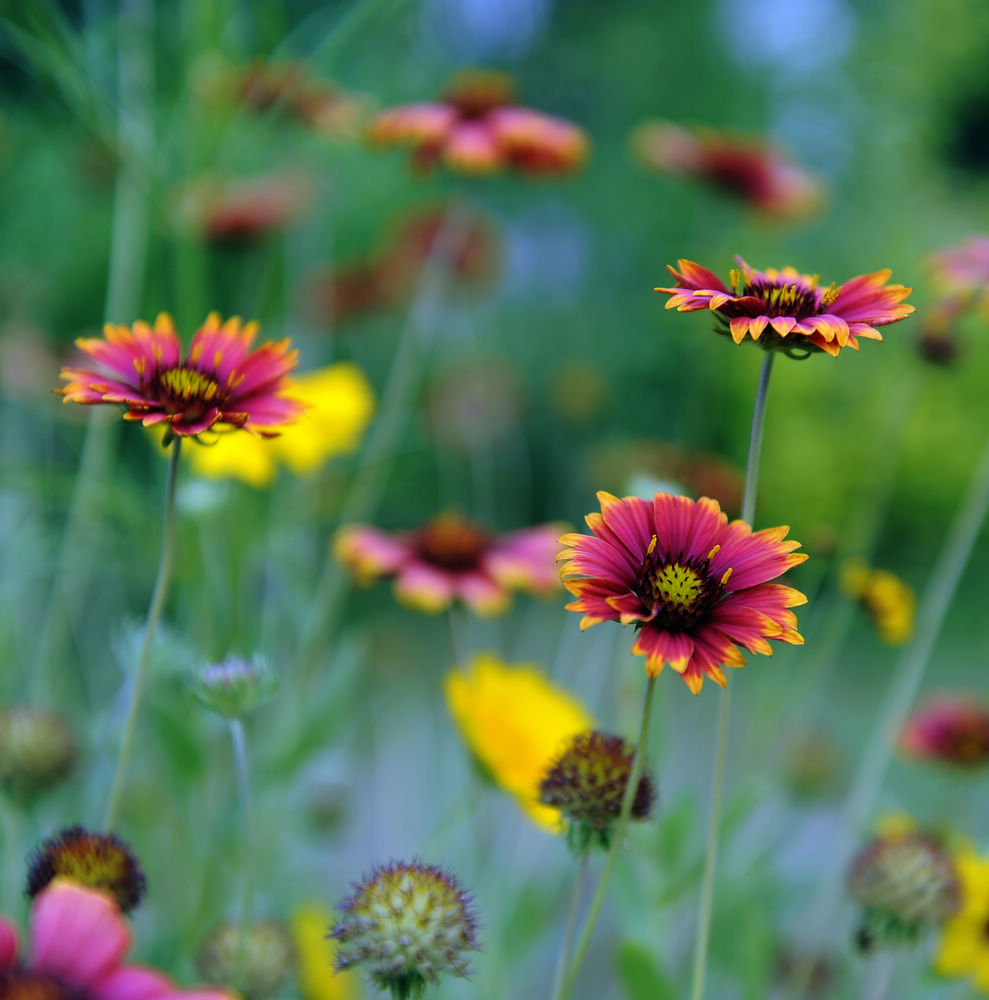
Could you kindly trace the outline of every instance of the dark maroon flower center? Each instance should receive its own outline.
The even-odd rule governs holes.
[[[465,73],[457,77],[443,96],[443,101],[456,108],[463,119],[479,119],[485,117],[493,109],[511,104],[514,90],[511,79],[502,73],[475,71]]]
[[[635,592],[653,614],[651,621],[670,631],[683,631],[697,624],[724,594],[730,570],[719,580],[710,575],[709,566],[717,547],[704,559],[685,560],[681,562],[657,559],[653,553],[649,554],[642,568]]]
[[[70,986],[53,976],[29,971],[15,969],[0,973],[0,1000],[87,1000],[87,995],[81,990]]]
[[[154,380],[154,389],[156,397],[166,412],[170,414],[182,414],[188,419],[194,419],[215,408],[222,408],[223,395],[218,382],[199,370],[185,365],[159,371]]]
[[[730,274],[732,292],[738,298],[733,302],[726,303],[721,311],[733,315],[765,315],[770,317],[785,316],[800,320],[824,313],[838,297],[840,288],[833,283],[825,289],[819,288],[816,276],[808,282],[801,278],[772,278],[756,273],[743,273],[735,269]]]
[[[946,730],[942,735],[944,756],[956,763],[978,765],[989,759],[989,730],[981,720],[971,720],[956,728]]]
[[[765,196],[769,188],[769,171],[765,155],[756,151],[739,148],[718,148],[705,149],[701,170],[712,182],[737,195],[750,199],[757,200]]]
[[[455,514],[445,514],[433,520],[418,532],[415,543],[418,554],[425,561],[442,569],[453,572],[464,572],[478,568],[481,557],[490,545],[489,536],[469,521]]]

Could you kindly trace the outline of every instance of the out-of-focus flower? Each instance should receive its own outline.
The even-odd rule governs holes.
[[[977,769],[989,763],[989,708],[972,697],[943,695],[929,700],[906,721],[900,733],[899,742],[900,749],[911,756],[969,770]]]
[[[68,722],[59,715],[46,710],[22,706],[0,706],[0,784],[20,798],[30,798],[58,784],[71,772],[77,758],[77,748]]]
[[[477,919],[470,896],[462,890],[455,877],[439,868],[415,860],[411,862],[393,862],[373,869],[354,888],[354,892],[336,906],[341,916],[330,935],[337,941],[336,968],[341,971],[364,965],[370,979],[379,989],[388,989],[396,1000],[420,996],[428,984],[435,984],[443,973],[465,978],[469,973],[467,953],[479,950],[477,939]]]
[[[174,436],[195,436],[213,428],[241,428],[266,437],[278,433],[274,428],[293,422],[303,409],[300,403],[284,395],[285,375],[296,365],[296,352],[289,349],[288,338],[250,349],[258,327],[253,321],[245,325],[235,316],[224,323],[218,313],[211,313],[192,339],[185,360],[170,315],[161,312],[152,327],[140,320],[131,327],[106,324],[103,338],[80,338],[76,344],[102,367],[93,369],[65,367],[59,376],[69,383],[57,391],[66,401],[84,404],[112,403],[127,406],[123,419],[143,421],[144,427],[162,425]]]
[[[909,641],[913,633],[916,604],[915,591],[904,581],[890,571],[870,569],[861,559],[850,559],[842,566],[841,579],[842,588],[848,597],[859,602],[867,612],[881,639],[891,645],[902,645]]]
[[[595,844],[605,849],[610,845],[612,828],[619,818],[623,799],[631,776],[636,748],[619,736],[595,730],[578,734],[546,767],[539,787],[541,803],[558,809],[569,825],[568,835],[575,850],[579,853]],[[649,818],[656,797],[653,780],[649,773],[643,773],[638,781],[629,818],[640,821]]]
[[[765,350],[780,350],[793,357],[803,357],[818,350],[837,356],[843,346],[858,350],[858,337],[883,340],[876,327],[899,321],[914,311],[914,306],[901,303],[912,290],[902,285],[886,285],[892,272],[885,270],[853,278],[839,286],[820,287],[818,276],[801,274],[791,267],[756,271],[738,257],[739,268],[731,271],[729,288],[712,272],[689,260],[678,260],[680,271],[667,267],[678,282],[675,287],[654,289],[670,296],[665,308],[681,311],[711,310],[719,321],[715,331],[730,336],[737,345],[749,336]]]
[[[582,164],[587,155],[588,141],[583,130],[563,119],[513,104],[513,82],[503,74],[467,69],[457,75],[438,102],[402,105],[377,114],[368,130],[368,141],[377,146],[407,146],[413,150],[413,162],[418,168],[427,169],[441,163],[453,171],[471,174],[490,174],[505,168],[529,175],[571,173]]]
[[[865,909],[857,941],[865,951],[874,945],[914,939],[925,928],[941,924],[957,912],[960,904],[959,877],[955,862],[939,839],[920,829],[886,833],[875,838],[853,859],[847,879],[850,896]]]
[[[989,307],[989,236],[973,235],[960,244],[936,252],[931,255],[930,264],[940,290],[946,298],[960,297],[982,307]]]
[[[341,362],[285,380],[285,390],[305,408],[295,423],[282,429],[278,437],[265,439],[244,435],[219,434],[205,446],[188,452],[189,460],[196,474],[213,478],[234,477],[256,488],[265,488],[274,482],[280,465],[285,465],[297,476],[306,476],[318,471],[330,458],[355,452],[373,415],[375,404],[374,393],[366,377],[358,366],[350,362]]]
[[[633,148],[639,159],[653,169],[679,177],[695,178],[739,198],[760,212],[786,219],[799,218],[812,213],[823,204],[824,192],[821,182],[807,171],[794,165],[777,149],[762,140],[701,128],[690,129],[665,121],[652,121],[640,125],[633,135]]]
[[[957,328],[966,310],[965,299],[956,296],[941,299],[925,312],[921,325],[921,331],[917,338],[918,351],[923,359],[935,365],[947,366],[956,360],[961,350],[961,342]]]
[[[333,915],[329,910],[317,905],[309,905],[300,908],[293,915],[291,928],[298,964],[299,991],[304,1000],[355,1000],[360,994],[357,974],[353,972],[338,972],[333,969],[336,946],[328,940],[327,931],[333,920]]]
[[[211,243],[232,245],[257,242],[283,230],[299,218],[312,199],[312,186],[308,178],[298,173],[281,173],[245,180],[233,180],[214,177],[203,178],[187,186],[179,197],[176,214],[197,236]]]
[[[788,526],[753,531],[743,520],[728,521],[717,502],[707,497],[697,500],[658,492],[651,501],[638,497],[618,498],[602,491],[597,494],[602,510],[586,516],[592,535],[567,534],[560,540],[566,547],[558,557],[567,589],[578,598],[566,608],[584,613],[581,629],[606,621],[635,624],[638,634],[632,652],[646,656],[646,673],[655,678],[668,662],[696,695],[701,689],[705,675],[724,688],[726,681],[722,666],[744,667],[740,645],[752,653],[773,654],[768,639],[802,645],[791,607],[806,603],[805,595],[789,587],[767,582],[806,560],[806,554],[794,552],[800,543],[785,538]]]
[[[518,423],[523,405],[523,392],[516,369],[500,359],[491,358],[470,362],[456,363],[437,373],[426,389],[426,415],[431,435],[438,444],[462,452],[470,452],[494,444]]]
[[[123,912],[128,912],[137,906],[146,891],[145,877],[137,859],[124,842],[112,834],[90,833],[78,825],[64,830],[42,843],[30,863],[25,892],[28,897],[34,898],[56,879],[65,878],[84,886],[102,890],[111,894]]]
[[[744,470],[715,454],[685,449],[667,442],[651,441],[622,442],[608,441],[592,453],[590,469],[594,481],[623,483],[629,493],[640,493],[631,487],[632,481],[648,478],[679,484],[685,494],[692,496],[707,496],[718,501],[724,511],[731,512],[740,510],[744,486]]]
[[[352,571],[360,583],[369,583],[384,577],[394,578],[397,599],[417,610],[435,614],[446,609],[457,599],[482,616],[498,615],[509,609],[512,589],[541,594],[552,592],[558,584],[552,562],[559,547],[556,541],[560,525],[545,524],[498,536],[491,535],[457,513],[443,513],[415,531],[391,534],[363,524],[341,527],[334,544],[335,557]]]
[[[278,686],[278,679],[263,661],[232,658],[209,665],[200,670],[190,690],[194,697],[208,709],[228,718],[240,718],[271,696]]]
[[[530,818],[545,830],[556,831],[562,826],[559,810],[539,803],[540,785],[547,768],[568,740],[593,728],[594,721],[579,699],[557,687],[533,664],[507,665],[489,652],[475,655],[466,671],[455,670],[448,674],[445,683],[445,694],[449,710],[464,742],[485,773],[499,786],[512,795]]]
[[[160,973],[146,966],[124,965],[124,959],[131,944],[130,933],[112,896],[101,891],[86,888],[59,878],[38,895],[32,908],[29,959],[18,959],[18,936],[14,927],[0,918],[0,988],[4,997],[58,1000],[81,997],[92,1000],[232,1000],[231,994],[219,989],[180,989]]]
[[[291,975],[295,965],[295,954],[292,940],[287,929],[279,922],[271,919],[257,920],[244,928],[235,923],[223,923],[212,930],[204,940],[196,956],[196,967],[200,975],[209,980],[236,984],[245,1000],[265,1000],[278,994]]]
[[[948,977],[971,978],[975,987],[980,993],[989,994],[989,938],[985,932],[989,922],[989,858],[981,857],[970,851],[965,851],[956,858],[955,862],[961,885],[961,906],[957,913],[944,925],[934,963],[937,972]]]

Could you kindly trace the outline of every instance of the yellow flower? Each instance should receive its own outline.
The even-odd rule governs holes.
[[[841,581],[844,592],[851,598],[860,602],[869,615],[882,641],[892,645],[903,645],[910,639],[913,633],[916,602],[915,592],[907,583],[889,571],[871,569],[860,559],[847,560],[842,568]]]
[[[445,692],[448,708],[465,743],[479,763],[497,784],[516,798],[520,806],[532,820],[544,829],[556,832],[562,828],[559,810],[538,803],[539,785],[546,770],[570,738],[595,726],[593,718],[576,698],[553,685],[534,664],[507,665],[491,653],[478,653],[465,671],[453,670],[445,680]]]
[[[962,886],[962,905],[960,911],[943,926],[938,952],[935,957],[935,968],[940,974],[951,977],[972,977],[976,988],[984,994],[989,994],[989,936],[985,933],[989,922],[989,858],[980,857],[972,852],[965,852],[955,859]]]
[[[265,488],[273,482],[282,463],[300,477],[317,471],[330,457],[355,451],[373,414],[375,402],[372,389],[359,367],[352,363],[343,362],[307,373],[286,382],[286,393],[306,404],[307,408],[296,424],[285,427],[276,438],[263,438],[242,434],[218,434],[212,443],[185,450],[196,473],[211,478],[234,477],[256,488]]]
[[[326,937],[335,920],[332,912],[316,904],[310,904],[297,909],[292,919],[292,934],[298,959],[299,991],[304,1000],[355,1000],[361,993],[359,986],[360,975],[356,972],[335,972],[333,965],[335,943]]]

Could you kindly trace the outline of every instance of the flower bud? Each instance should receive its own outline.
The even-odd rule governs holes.
[[[414,861],[390,863],[372,870],[338,906],[342,917],[330,934],[338,943],[335,965],[339,972],[360,964],[366,966],[371,980],[381,989],[388,989],[396,1000],[421,996],[428,984],[437,982],[441,972],[466,977],[469,971],[465,952],[478,950],[476,937],[477,919],[469,896],[462,891],[456,879],[437,867]]]
[[[18,797],[29,798],[57,784],[70,773],[76,758],[76,746],[67,723],[58,715],[45,710],[26,707],[0,707],[0,784],[8,788]]]
[[[549,766],[540,786],[540,802],[556,807],[570,824],[568,835],[575,850],[581,852],[594,842],[605,849],[609,846],[613,826],[619,817],[623,799],[631,775],[636,749],[620,737],[599,731],[589,731],[577,735]],[[655,793],[652,778],[645,773],[639,778],[629,818],[640,820],[648,818],[655,800]]]
[[[295,966],[295,953],[290,934],[282,924],[274,920],[258,920],[242,930],[240,924],[224,923],[219,925],[204,939],[196,958],[196,967],[207,981],[234,984],[246,1000],[265,1000],[279,993]]]
[[[191,689],[193,696],[211,711],[228,718],[241,718],[272,695],[278,684],[277,678],[264,662],[235,658],[231,658],[219,663],[209,665],[201,669]]]
[[[25,894],[33,899],[56,877],[63,877],[86,887],[100,889],[112,895],[123,912],[133,910],[144,896],[146,886],[143,872],[136,858],[124,842],[112,834],[90,833],[78,825],[62,831],[54,837],[43,842],[29,865]]]

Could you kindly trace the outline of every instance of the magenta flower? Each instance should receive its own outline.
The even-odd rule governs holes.
[[[586,159],[588,144],[584,131],[568,121],[514,104],[511,80],[503,74],[467,69],[456,75],[440,101],[402,105],[382,112],[372,122],[368,131],[368,141],[380,146],[403,145],[412,148],[414,165],[426,170],[440,163],[455,171],[471,174],[490,174],[506,168],[525,174],[565,174],[576,170]]]
[[[363,524],[341,528],[334,545],[337,558],[365,584],[384,577],[394,577],[397,598],[417,610],[435,614],[460,599],[479,615],[497,615],[509,609],[512,589],[545,594],[559,585],[554,566],[560,526],[553,523],[494,537],[456,513],[442,514],[417,530],[393,535]]]
[[[566,534],[560,540],[566,547],[558,556],[567,589],[578,598],[566,608],[583,613],[582,630],[608,620],[635,625],[638,633],[632,652],[646,656],[646,674],[655,678],[668,662],[696,695],[706,675],[723,688],[727,682],[721,665],[740,667],[745,664],[739,645],[753,653],[773,654],[768,639],[802,645],[791,608],[806,603],[806,596],[790,587],[768,583],[808,557],[794,551],[800,543],[786,539],[787,526],[754,531],[742,519],[729,522],[717,502],[705,497],[698,500],[658,492],[651,501],[638,497],[619,498],[599,491],[602,512],[586,515],[592,535]]]
[[[67,367],[60,374],[69,383],[57,391],[66,401],[84,404],[112,403],[126,405],[125,420],[140,420],[146,426],[162,424],[175,436],[194,436],[211,429],[241,428],[266,437],[278,432],[271,429],[294,421],[303,409],[300,403],[282,395],[285,375],[296,365],[296,352],[289,350],[289,341],[267,342],[254,350],[250,348],[258,327],[253,321],[242,326],[239,317],[223,322],[217,313],[211,313],[193,337],[187,356],[182,359],[181,347],[170,316],[162,312],[152,327],[140,320],[131,327],[106,325],[104,338],[79,339],[76,344],[102,367],[95,369]]]
[[[979,296],[984,302],[989,300],[989,236],[973,235],[961,244],[940,250],[931,255],[931,264],[937,281],[942,287],[943,292],[952,296]]]
[[[737,345],[748,335],[766,350],[781,350],[789,355],[802,357],[819,350],[836,356],[844,346],[858,350],[858,337],[883,340],[876,327],[899,321],[915,310],[901,301],[913,290],[901,285],[886,285],[891,273],[886,269],[821,289],[818,277],[798,273],[793,267],[755,271],[738,256],[739,269],[731,271],[729,288],[712,272],[689,260],[678,260],[680,271],[667,267],[677,280],[676,287],[654,289],[671,296],[665,308],[681,311],[711,310],[719,320],[718,332],[730,335]]]
[[[130,931],[110,895],[59,879],[46,888],[35,900],[31,915],[31,938],[29,955],[19,958],[19,937],[13,926],[0,918],[0,997],[51,1000],[232,1000],[232,995],[218,989],[179,989],[159,972],[148,967],[123,964],[131,943]]]
[[[900,748],[909,755],[925,760],[934,761],[961,768],[974,769],[989,764],[989,708],[972,697],[943,695],[930,700],[905,722],[899,738]]]

